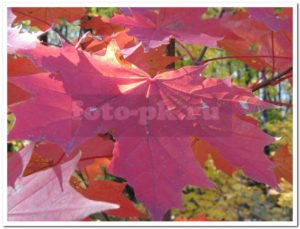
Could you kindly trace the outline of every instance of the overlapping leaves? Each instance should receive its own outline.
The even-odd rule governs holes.
[[[89,40],[83,40],[75,47],[65,44],[61,48],[49,47],[42,45],[26,50],[20,50],[19,54],[23,55],[30,59],[41,71],[25,73],[17,77],[10,77],[9,81],[30,96],[19,99],[9,107],[16,117],[16,122],[9,136],[10,140],[30,140],[36,142],[48,142],[40,147],[50,146],[52,152],[44,154],[49,158],[52,153],[56,162],[49,164],[50,169],[21,178],[20,184],[26,183],[30,176],[36,176],[51,173],[53,177],[64,177],[62,161],[68,161],[69,155],[77,155],[79,150],[85,153],[84,144],[109,132],[116,140],[113,150],[92,153],[92,149],[86,150],[88,159],[104,156],[113,156],[108,170],[111,174],[124,178],[133,189],[138,200],[146,206],[155,220],[160,220],[169,208],[181,206],[181,191],[187,185],[195,185],[205,188],[214,188],[200,167],[210,153],[219,168],[230,174],[237,169],[241,169],[248,176],[257,181],[276,187],[277,183],[276,177],[273,173],[274,165],[263,153],[263,148],[274,140],[244,115],[275,107],[256,98],[249,90],[232,85],[230,78],[222,79],[207,78],[201,75],[205,65],[186,67],[175,70],[165,69],[166,65],[175,61],[174,57],[163,56],[164,45],[169,43],[171,37],[187,43],[201,44],[216,47],[217,41],[226,42],[236,36],[226,28],[222,27],[217,19],[200,19],[205,9],[162,9],[158,12],[142,9],[133,9],[130,16],[118,15],[112,18],[111,22],[130,28],[128,33],[142,43],[132,49],[121,50],[122,34],[121,27],[111,26],[106,21],[103,25],[111,33],[116,27],[116,34],[109,35],[104,42],[96,42],[91,35]],[[100,185],[116,189],[119,193],[123,187],[94,181],[85,191],[79,189],[87,198]],[[36,166],[33,159],[33,164],[29,164],[27,172],[31,173],[44,169]],[[195,137],[197,142],[193,152],[191,146],[191,136]],[[197,28],[189,26],[193,20],[199,20]],[[137,45],[130,37],[124,44]],[[281,29],[272,25],[266,24],[273,30]],[[61,168],[59,176],[54,172],[56,168]],[[204,23],[218,26],[203,27]],[[68,219],[79,219],[76,215]],[[41,215],[41,219],[47,219],[46,215]],[[98,51],[106,47],[102,54]],[[57,151],[61,156],[54,156]],[[252,12],[254,18],[259,16]],[[127,201],[120,197],[122,203]],[[205,149],[204,155],[200,152]]]

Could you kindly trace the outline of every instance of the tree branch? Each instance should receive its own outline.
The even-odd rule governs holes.
[[[168,56],[175,56],[175,38],[171,38],[170,41],[171,42],[167,45],[166,54]],[[170,69],[174,69],[175,67],[175,62],[170,64],[165,68]]]
[[[277,101],[265,100],[263,101],[276,105],[280,106],[284,106],[290,108],[293,106],[291,103],[286,103]]]
[[[292,69],[294,68],[290,67],[284,71],[277,76],[269,79],[260,83],[256,85],[252,88],[252,92],[254,92],[260,89],[272,84],[274,82],[280,79],[281,79],[281,77],[287,74],[292,71]]]
[[[292,58],[293,57],[283,56],[274,56],[274,57],[269,55],[265,55],[251,56],[242,56],[236,55],[238,56],[230,56],[220,57],[208,59],[202,62],[203,63],[201,64],[206,63],[213,61],[216,61],[228,59],[243,59],[260,58],[270,58],[283,59],[287,59],[291,60]]]

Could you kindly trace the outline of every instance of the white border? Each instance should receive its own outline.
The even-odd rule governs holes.
[[[2,96],[0,101],[1,111],[1,131],[1,140],[2,164],[2,168],[0,176],[3,179],[1,183],[3,192],[2,199],[2,217],[4,226],[74,226],[78,227],[99,226],[105,227],[106,226],[135,226],[139,227],[146,226],[199,226],[203,227],[210,226],[225,226],[229,227],[232,226],[236,227],[245,226],[270,226],[274,227],[293,226],[297,226],[298,214],[298,184],[297,163],[298,159],[297,144],[297,131],[298,103],[297,92],[298,78],[297,74],[298,70],[297,48],[297,27],[299,23],[297,19],[297,2],[262,2],[259,0],[253,0],[250,2],[234,1],[214,0],[214,2],[198,2],[202,0],[191,1],[171,0],[154,0],[150,2],[141,0],[131,1],[115,1],[103,0],[99,2],[76,0],[69,2],[63,2],[55,0],[41,3],[41,0],[32,0],[28,3],[23,0],[14,0],[14,2],[1,3],[2,17],[2,28],[4,29],[1,38],[2,42],[2,53],[0,66],[2,70],[1,82],[2,90],[1,89]],[[293,105],[293,168],[293,221],[285,222],[233,222],[229,221],[215,222],[123,222],[82,222],[78,221],[74,222],[15,222],[7,221],[7,159],[6,155],[7,147],[7,116],[7,77],[3,77],[7,75],[7,35],[7,7],[97,7],[155,7],[219,7],[293,7],[293,57]]]

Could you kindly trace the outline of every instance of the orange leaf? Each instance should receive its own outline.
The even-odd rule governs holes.
[[[97,35],[104,36],[108,36],[121,31],[125,29],[125,28],[119,25],[109,23],[108,21],[99,17],[93,17],[89,20],[87,20],[87,19],[81,23],[81,26],[82,28],[91,29],[95,30],[96,34]]]
[[[288,145],[284,145],[284,146],[280,148],[276,151],[274,156],[272,158],[275,164],[274,172],[276,175],[278,182],[279,182],[281,178],[283,178],[289,182],[292,183],[293,172],[292,165],[292,156],[289,152],[288,149]]]
[[[53,160],[47,158],[42,156],[37,153],[33,152],[29,162],[23,174],[23,176],[27,176],[39,171],[41,171],[49,168],[53,166],[54,166],[54,164]]]
[[[154,76],[158,73],[160,73],[166,71],[166,66],[180,59],[178,58],[180,57],[171,56],[167,56],[165,55],[166,49],[166,45],[162,45],[157,48],[151,49],[150,48],[149,52],[144,52],[144,48],[141,44],[133,53],[129,55],[126,59],[127,60],[135,65],[149,74],[149,75]]]
[[[95,180],[98,175],[102,175],[103,174],[101,169],[100,168],[100,167],[104,167],[106,168],[110,163],[110,159],[108,158],[98,158],[100,159],[95,159],[94,162],[89,165],[87,165],[84,169],[84,171],[89,180],[91,181]]]
[[[58,7],[54,8],[49,8],[51,7],[45,8],[38,7],[32,8],[27,8],[21,7],[23,8],[14,8],[12,9],[13,13],[17,16],[15,22],[19,22],[25,20],[30,20],[31,22],[31,26],[36,26],[40,28],[42,30],[47,30],[53,24],[57,24],[59,23],[61,18],[65,18],[68,21],[72,22],[72,21],[80,19],[84,15],[86,10],[83,8],[62,8]]]
[[[146,217],[146,215],[136,209],[133,203],[128,199],[124,196],[123,191],[126,185],[126,184],[119,183],[107,180],[102,180],[94,181],[90,182],[87,188],[85,189],[81,187],[78,180],[74,177],[72,177],[70,182],[73,187],[84,196],[92,200],[100,201],[104,201],[120,205],[120,209],[106,211],[106,213],[119,217]]]
[[[68,160],[68,158],[65,153],[58,145],[46,142],[36,144],[35,148],[29,163],[24,173],[26,176],[31,174],[48,168],[64,162]],[[78,164],[79,169],[84,168],[84,167],[89,164],[96,159],[104,157],[104,158],[112,156],[112,151],[114,146],[114,142],[102,136],[96,136],[89,139],[78,147],[73,151],[72,155],[77,154],[80,152],[83,154]],[[93,176],[92,169],[89,171],[92,177]],[[98,174],[101,170],[99,168]],[[104,162],[101,163],[104,165]]]
[[[192,142],[192,146],[193,152],[197,160],[198,160],[202,167],[204,167],[205,163],[208,158],[208,154],[210,154],[213,160],[216,167],[221,170],[227,174],[231,176],[235,169],[229,162],[225,160],[223,156],[220,154],[218,150],[205,141],[197,138],[193,138]]]
[[[8,55],[8,77],[16,77],[24,75],[34,74],[37,73],[41,73],[42,71],[33,64],[28,58],[20,57],[14,58],[14,56],[12,55]],[[32,97],[31,94],[17,86],[9,82],[8,83],[8,105],[10,105],[21,101],[26,100]]]
[[[8,55],[8,76],[10,77],[14,77],[24,75],[34,74],[43,72],[43,71],[34,65],[30,59],[23,57],[18,56],[18,57],[15,58],[13,55]]]
[[[110,42],[113,38],[117,43],[120,48],[121,49],[131,47],[131,46],[136,44],[136,40],[132,36],[128,36],[125,32],[120,32],[118,33],[110,36],[106,36],[103,40],[99,40],[90,34],[86,35],[80,42],[80,48],[88,52],[97,52],[102,50],[107,47]]]
[[[223,48],[229,52],[233,55],[245,56],[249,56],[249,58],[246,58],[240,59],[244,62],[250,66],[257,69],[262,69],[267,66],[270,67],[270,65],[266,62],[265,62],[263,58],[253,57],[250,56],[257,55],[259,54],[253,53],[249,50],[249,46],[252,44],[247,41],[235,39],[224,39],[219,41],[218,40],[218,45]]]

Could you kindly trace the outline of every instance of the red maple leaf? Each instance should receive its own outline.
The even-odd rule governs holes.
[[[17,120],[9,139],[29,139],[35,141],[47,140],[61,146],[66,152],[70,152],[88,138],[100,133],[104,133],[111,129],[117,141],[109,171],[114,175],[125,178],[135,191],[137,199],[144,203],[156,220],[160,219],[170,207],[181,207],[181,191],[184,186],[190,184],[205,187],[213,187],[211,182],[204,175],[191,150],[190,143],[190,136],[200,137],[216,148],[220,153],[232,166],[243,170],[245,174],[256,180],[273,186],[277,185],[276,178],[272,172],[273,164],[263,153],[263,147],[274,140],[263,132],[257,126],[244,120],[240,115],[260,111],[274,106],[256,99],[249,90],[233,86],[230,79],[216,79],[199,76],[205,66],[187,67],[162,73],[153,77],[120,58],[116,43],[112,42],[108,48],[105,56],[91,55],[68,46],[61,49],[41,46],[35,49],[21,51],[30,57],[37,65],[48,71],[56,72],[61,76],[53,80],[47,72],[42,76],[31,75],[17,78],[11,81],[34,94],[34,99],[11,107]],[[112,108],[114,117],[106,116]]]
[[[157,14],[155,11],[145,9],[131,8],[130,10],[131,16],[115,15],[109,22],[117,24],[130,28],[128,34],[136,37],[140,41],[142,42],[147,52],[150,48],[155,48],[163,44],[168,44],[171,36],[185,43],[200,44],[216,48],[218,40],[222,39],[225,35],[229,36],[233,35],[229,31],[220,25],[218,19],[202,19],[201,15],[208,9],[204,8],[185,8],[184,10],[177,8],[161,8]]]
[[[29,74],[41,73],[43,71],[42,70],[36,67],[28,58],[20,57],[16,57],[12,55],[8,55],[8,77],[16,77]],[[27,92],[13,84],[9,82],[8,83],[8,105],[22,101],[31,98],[31,94]]]
[[[118,183],[113,181],[107,180],[97,180],[97,177],[102,174],[102,170],[100,168],[99,163],[95,163],[93,167],[93,172],[95,177],[89,176],[87,189],[79,185],[79,180],[75,178],[75,177],[71,179],[71,185],[79,192],[89,199],[94,200],[100,201],[104,201],[118,204],[121,207],[118,209],[106,211],[106,213],[119,217],[142,217],[146,218],[147,216],[141,212],[137,210],[133,203],[127,198],[125,196],[123,192],[126,185],[125,183]],[[91,170],[91,166],[87,166],[89,171]],[[91,175],[91,173],[88,174]]]
[[[103,37],[112,35],[113,34],[121,31],[125,29],[124,27],[115,24],[111,24],[108,19],[106,19],[99,17],[93,17],[90,19],[85,18],[81,24],[81,27],[85,29],[90,29],[94,30],[96,35],[99,36],[103,36]]]
[[[19,7],[16,7],[12,9],[14,14],[16,15],[15,23],[18,22],[25,20],[30,20],[31,27],[32,26],[36,26],[40,28],[42,30],[46,30],[50,28],[53,24],[57,24],[59,23],[61,18],[65,18],[66,20],[71,22],[75,20],[77,20],[84,16],[86,10],[83,8],[73,8],[47,7],[49,8],[37,7],[29,8],[23,7],[17,8]]]
[[[45,142],[41,142],[43,143],[36,144],[34,151],[24,173],[24,176],[27,176],[33,173],[50,168],[57,165],[65,162],[69,160],[69,157],[58,145]],[[110,140],[102,136],[97,136],[90,138],[78,146],[72,153],[72,155],[76,155],[80,152],[82,156],[81,156],[80,160],[77,165],[79,169],[83,169],[97,158],[102,158],[111,157],[114,145],[113,141]]]
[[[179,57],[171,56],[165,56],[166,46],[162,45],[157,48],[151,49],[150,48],[149,52],[144,52],[144,49],[141,43],[136,46],[133,47],[126,50],[122,50],[122,53],[126,55],[125,59],[130,62],[132,63],[149,74],[150,76],[154,76],[159,73],[167,70],[166,67],[170,64],[175,62],[175,61],[179,60]]]
[[[235,11],[235,14],[227,14],[223,16],[221,20],[222,24],[238,36],[238,38],[234,38],[226,37],[222,40],[218,41],[218,45],[228,51],[235,56],[255,68],[261,71],[264,68],[268,68],[274,71],[282,71],[291,66],[292,64],[292,43],[291,18],[292,14],[287,13],[284,17],[280,17],[274,13],[273,9],[257,8],[249,8],[248,12]]]
[[[137,44],[137,42],[135,38],[126,34],[127,33],[123,31],[116,34],[113,34],[109,36],[104,37],[104,38],[99,40],[95,35],[94,37],[91,33],[86,34],[78,41],[77,46],[84,50],[88,52],[95,53],[102,55],[105,53],[105,49],[111,41],[111,40],[115,40],[121,49],[125,48],[129,48]],[[104,51],[101,54],[100,51]]]

